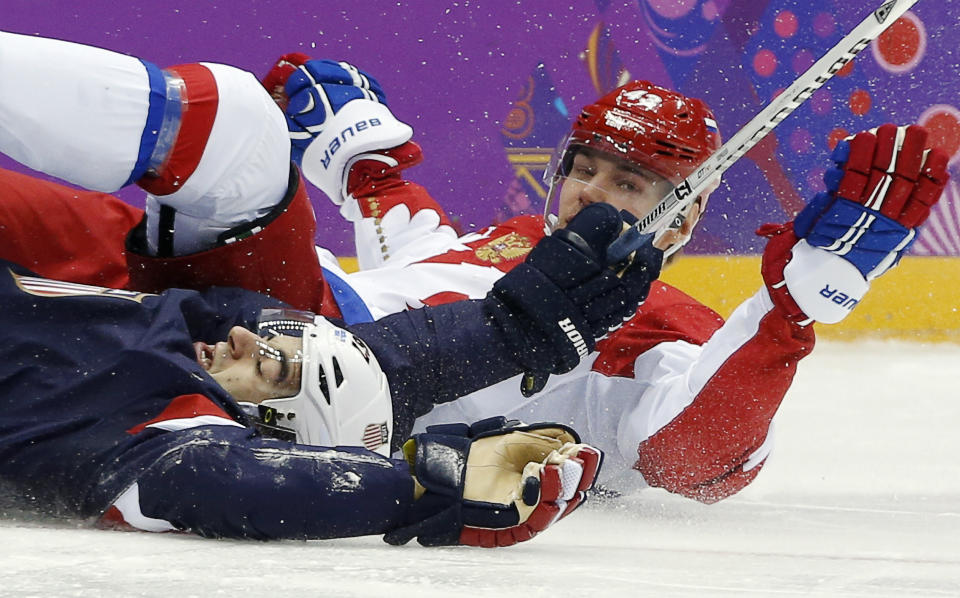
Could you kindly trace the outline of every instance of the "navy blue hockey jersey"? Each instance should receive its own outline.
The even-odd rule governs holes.
[[[359,448],[303,446],[259,435],[232,397],[196,362],[193,340],[225,339],[230,326],[252,324],[261,308],[277,301],[240,289],[212,289],[202,293],[177,289],[153,295],[45,280],[9,262],[0,261],[0,480],[5,495],[21,497],[23,507],[57,516],[114,519],[147,531],[182,530],[215,537],[284,538],[326,538],[383,533],[404,523],[414,496],[408,465]],[[400,434],[431,405],[517,373],[517,366],[501,358],[498,336],[466,303],[437,311],[399,314],[393,323],[378,322],[349,327],[370,345],[390,379]]]

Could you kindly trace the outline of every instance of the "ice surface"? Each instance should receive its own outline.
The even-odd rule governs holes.
[[[754,484],[731,499],[709,507],[653,490],[601,505],[589,505],[538,539],[509,549],[389,547],[376,537],[338,541],[262,543],[206,540],[188,536],[108,532],[23,520],[0,522],[0,595],[21,597],[102,596],[212,597],[217,596],[415,596],[419,598],[462,596],[710,596],[925,597],[960,596],[960,437],[960,390],[956,385],[960,346],[891,342],[823,343],[805,360],[777,420],[775,452]]]

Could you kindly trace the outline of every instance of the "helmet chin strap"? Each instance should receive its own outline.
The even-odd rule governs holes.
[[[296,434],[295,430],[280,423],[285,418],[296,417],[291,413],[283,413],[273,407],[247,402],[237,402],[244,412],[251,420],[255,428],[265,436],[291,442],[296,442]]]

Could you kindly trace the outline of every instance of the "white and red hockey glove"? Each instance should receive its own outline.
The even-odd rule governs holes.
[[[334,204],[342,206],[350,200],[349,179],[352,166],[361,160],[375,160],[389,167],[398,166],[398,160],[384,151],[407,143],[413,136],[412,128],[395,117],[387,106],[385,94],[376,79],[346,62],[311,59],[302,53],[291,53],[281,57],[263,80],[263,84],[286,115],[291,144],[291,157],[300,167],[307,180],[325,193]]]
[[[846,317],[865,295],[872,281],[895,265],[916,238],[919,226],[926,220],[932,207],[938,200],[949,177],[945,151],[927,146],[927,130],[919,126],[899,127],[888,123],[874,130],[863,132],[838,143],[831,156],[836,165],[825,174],[827,190],[816,195],[790,224],[761,226],[757,233],[770,239],[763,254],[762,275],[775,305],[792,321],[802,324],[813,322],[836,323]]]
[[[411,466],[420,495],[414,504],[407,524],[385,535],[384,539],[391,544],[405,544],[415,537],[424,546],[459,545],[490,547],[508,546],[530,539],[570,513],[586,500],[588,490],[592,488],[602,462],[602,451],[580,442],[579,436],[567,426],[550,423],[522,425],[497,416],[471,424],[449,424],[428,427],[425,433],[414,435],[404,446],[404,453]]]

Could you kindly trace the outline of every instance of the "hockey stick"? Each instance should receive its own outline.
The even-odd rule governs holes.
[[[608,249],[608,263],[615,264],[622,262],[635,250],[642,233],[653,233],[658,241],[668,230],[680,228],[686,211],[706,188],[816,91],[919,0],[888,0],[868,16],[706,160],[697,171],[685,179],[647,214],[619,237]]]
[[[669,230],[679,229],[683,222],[686,211],[706,188],[822,86],[919,0],[888,0],[870,14],[705,161],[698,170],[682,181],[646,215],[624,232],[607,248],[606,261],[613,269],[618,270],[631,259],[631,254],[645,241],[648,234],[653,233],[656,241]],[[521,381],[521,391],[524,396],[530,397],[542,390],[548,378],[548,373],[526,372]],[[676,244],[664,252],[664,260],[682,245]]]

